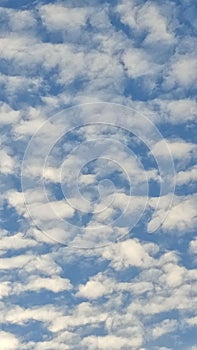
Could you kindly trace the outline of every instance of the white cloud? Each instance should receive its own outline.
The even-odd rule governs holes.
[[[152,316],[164,312],[178,310],[181,320],[181,327],[192,327],[196,325],[195,306],[196,270],[187,267],[177,246],[172,247],[178,251],[168,250],[170,244],[167,239],[161,248],[160,236],[148,236],[147,241],[155,240],[158,244],[142,242],[138,239],[129,239],[100,249],[78,250],[58,246],[49,236],[63,242],[66,235],[73,244],[92,240],[94,249],[99,239],[123,235],[128,231],[127,223],[138,211],[142,211],[145,200],[144,189],[144,177],[159,181],[158,171],[148,169],[143,176],[140,165],[115,147],[109,153],[127,168],[130,176],[134,178],[131,186],[139,189],[141,196],[133,195],[128,211],[120,228],[110,223],[119,212],[124,210],[129,196],[119,190],[112,205],[100,214],[93,215],[81,233],[78,227],[67,230],[63,217],[74,219],[75,211],[63,201],[56,201],[51,193],[47,192],[54,208],[49,210],[39,184],[33,192],[27,189],[25,193],[37,221],[43,223],[46,235],[34,225],[25,208],[23,193],[13,188],[1,195],[18,213],[17,224],[21,225],[17,233],[3,231],[1,237],[1,251],[0,268],[3,276],[0,285],[0,321],[7,324],[20,326],[23,338],[27,329],[25,325],[36,324],[36,332],[44,326],[50,333],[50,339],[42,331],[42,340],[34,341],[34,326],[28,334],[29,342],[21,344],[14,334],[0,332],[0,347],[6,350],[24,349],[37,350],[82,348],[87,349],[122,349],[143,350],[152,346],[148,342],[171,333],[181,337],[177,319],[161,321],[155,325]],[[191,127],[197,116],[197,104],[192,97],[185,98],[183,88],[195,88],[196,60],[193,53],[194,42],[189,35],[184,38],[176,38],[172,28],[184,29],[185,23],[179,23],[179,14],[173,15],[176,6],[147,1],[144,5],[137,1],[123,0],[117,4],[98,4],[94,7],[76,7],[59,1],[42,6],[37,4],[33,11],[5,9],[1,11],[3,28],[0,43],[0,52],[4,73],[0,77],[0,82],[9,104],[0,104],[1,124],[8,135],[2,136],[7,145],[0,153],[0,166],[4,175],[14,174],[19,165],[17,151],[21,155],[30,136],[57,110],[76,103],[97,101],[102,99],[128,105],[142,112],[160,126],[162,132],[166,122],[181,127]],[[30,156],[25,175],[30,181],[39,178],[56,183],[59,178],[59,153],[55,154],[53,161],[43,170],[43,152],[48,149],[50,140],[54,141],[64,126],[63,122],[58,125],[47,123],[35,143],[35,163]],[[163,225],[163,230],[176,234],[180,232],[191,234],[196,225],[196,196],[175,196],[173,207]],[[195,159],[196,145],[180,139],[168,139],[169,147],[176,163],[183,165],[177,174],[178,185],[186,184],[196,180],[196,167],[189,163]],[[131,123],[135,130],[147,133],[154,144],[154,136],[140,117],[132,124],[132,115],[126,112],[119,115],[117,107],[114,115],[109,107],[101,117],[101,121],[122,121],[126,129]],[[95,185],[99,177],[113,176],[115,168],[97,165],[98,174],[80,175],[79,182],[85,187]],[[165,215],[167,203],[167,196],[163,196],[149,224]],[[99,137],[98,128],[91,126],[77,135],[82,139]],[[167,155],[162,143],[154,145],[155,155],[165,161]],[[103,186],[104,204],[109,203],[112,197],[108,186]],[[194,255],[197,251],[197,244],[193,235],[187,253]],[[130,89],[128,98],[123,94],[128,82],[136,83],[136,90]],[[73,286],[69,279],[61,277],[68,267],[70,276],[75,273]],[[137,101],[131,100],[132,93],[140,92],[143,84],[143,93]],[[151,95],[151,100],[143,102],[144,87],[152,89],[145,92]],[[118,134],[118,141],[127,143],[130,139],[123,133]],[[31,299],[31,306],[24,307],[23,292]],[[97,227],[102,223],[104,235],[92,230],[90,225]],[[114,8],[120,15],[120,21],[126,25],[120,27],[114,16]],[[109,126],[103,130],[107,138],[115,136]],[[86,210],[82,200],[75,197],[70,200]],[[85,108],[81,118],[83,122],[91,120]],[[157,197],[150,199],[150,211],[156,207]],[[32,92],[35,97],[36,107],[28,107],[31,101]],[[46,292],[52,303],[44,306]],[[72,170],[68,167],[67,172],[72,183]],[[37,306],[37,292],[41,294],[39,301],[42,305]],[[21,148],[14,149],[13,138]],[[104,335],[95,336],[100,329],[104,330]],[[47,292],[62,293],[60,298]],[[69,151],[73,145],[72,141],[64,150]],[[73,164],[77,165],[78,157],[72,157]],[[71,126],[75,124],[76,116],[74,112]],[[146,232],[140,232],[140,237],[146,238]],[[80,298],[86,298],[87,302],[80,303]],[[14,224],[12,217],[6,217],[10,222]],[[155,349],[168,350],[156,345]],[[16,186],[14,181],[7,186]],[[3,298],[9,299],[6,306]],[[173,92],[165,91],[174,87]],[[20,221],[20,214],[25,217]]]
[[[28,280],[25,285],[17,283],[14,286],[14,293],[18,294],[27,291],[39,291],[43,289],[53,291],[51,292],[58,293],[62,291],[71,290],[72,286],[69,280],[53,275],[55,276],[51,276],[51,278],[43,278],[39,276],[31,276]]]
[[[43,125],[44,121],[44,119],[40,118],[35,118],[37,119],[26,121],[20,121],[20,123],[16,125],[14,129],[15,133],[19,135],[20,136],[29,136],[34,135],[39,128]]]
[[[10,294],[11,290],[11,287],[9,282],[5,281],[6,282],[0,282],[0,299],[1,299],[6,296],[6,297]]]
[[[30,11],[25,10],[23,11],[15,11],[9,10],[9,25],[12,31],[16,32],[17,31],[21,31],[21,32],[25,30],[26,31],[29,29],[34,29],[36,25],[36,20],[34,17],[32,12]]]
[[[197,221],[196,210],[197,200],[194,196],[194,198],[190,197],[192,198],[184,199],[183,197],[183,202],[177,205],[173,206],[171,210],[170,210],[166,220],[163,225],[163,228],[168,230],[177,229],[181,230],[182,231],[195,228]]]
[[[27,10],[22,11],[9,8],[5,7],[1,7],[0,10],[0,12],[1,16],[7,19],[7,25],[8,29],[15,32],[17,31],[21,31],[21,33],[24,29],[26,31],[34,28],[36,24],[36,20],[34,17],[32,12]]]
[[[125,24],[126,24],[132,27],[136,27],[137,26],[136,19],[137,10],[138,10],[137,6],[135,6],[135,2],[134,1],[130,1],[126,0],[128,1],[123,1],[120,3],[118,5],[116,9],[118,13],[119,13],[121,17],[121,21]]]
[[[12,190],[8,192],[6,197],[8,201],[11,206],[16,208],[17,212],[20,214],[24,214],[26,210],[24,200],[24,196],[23,192],[19,192],[14,190]]]
[[[48,220],[52,220],[56,218],[71,218],[73,215],[75,211],[71,206],[66,203],[67,202],[63,200],[61,201],[51,201],[48,203],[42,203],[38,202],[31,205],[31,210],[30,212],[34,219],[35,217],[36,219],[37,220],[41,220],[43,221]]]
[[[172,31],[171,33],[168,27],[168,19],[164,16],[161,13],[161,7],[159,7],[155,4],[148,2],[143,7],[139,10],[137,18],[137,27],[139,24],[139,28],[148,31],[148,34],[145,40],[146,43],[163,42],[172,43],[174,40],[174,36]]]
[[[28,37],[14,35],[10,35],[0,39],[0,56],[6,60],[11,59],[14,61],[19,71],[21,70],[29,75],[29,71],[27,67],[32,66],[32,70],[36,70],[41,65],[47,71],[57,67],[59,68],[59,73],[56,79],[59,83],[68,84],[72,82],[77,76],[81,76],[85,71],[87,73],[85,56],[82,50],[82,52],[74,45],[66,43],[61,44],[43,43],[36,38],[27,36]],[[42,83],[42,77],[40,76],[36,78],[30,78],[18,75],[19,76],[2,76],[3,82],[7,88],[7,92],[12,95],[14,94],[16,90],[30,91],[37,91],[38,94]],[[33,53],[32,52],[32,47],[34,48]]]
[[[103,258],[107,259],[107,260],[111,261],[111,264],[115,269],[120,270],[124,268],[126,268],[130,266],[143,267],[147,267],[153,263],[153,259],[149,254],[149,250],[151,251],[154,246],[155,245],[149,244],[151,245],[142,245],[139,241],[134,239],[132,241],[131,239],[123,242],[119,242],[115,244],[113,244],[108,247],[104,248],[103,252],[102,253]]]
[[[54,227],[49,229],[45,229],[45,231],[42,231],[33,226],[34,227],[31,227],[27,234],[38,242],[41,243],[46,243],[51,245],[55,245],[58,243],[56,242],[61,242],[65,237],[65,229],[54,225]]]
[[[166,218],[162,225],[163,229],[168,231],[175,230],[182,232],[194,229],[196,225],[197,221],[196,210],[197,199],[195,195],[193,197],[192,195],[187,197],[181,196],[175,196],[174,201],[170,209],[165,208],[165,197],[160,200],[160,206],[155,212],[151,220],[148,225],[148,230],[152,228],[150,227],[156,223],[161,217],[165,217],[166,212]],[[152,203],[154,208],[153,201]]]
[[[197,166],[194,166],[185,171],[181,171],[177,173],[176,177],[176,181],[177,185],[182,185],[190,183],[192,183],[196,182],[197,178]]]
[[[12,190],[8,192],[7,197],[10,205],[16,208],[17,212],[23,215],[28,218],[30,217],[37,222],[50,221],[51,219],[51,222],[56,219],[67,218],[71,218],[75,211],[69,204],[67,204],[65,200],[55,201],[50,201],[46,202],[46,198],[44,196],[43,192],[37,188],[36,191],[27,191],[27,193],[19,192]],[[28,202],[26,201],[28,197]],[[47,231],[47,226],[46,229]]]
[[[17,350],[20,346],[19,341],[14,334],[8,332],[0,331],[0,338],[1,346],[2,350]]]
[[[60,178],[60,169],[56,167],[45,167],[43,170],[43,177],[47,180],[51,181],[55,183],[61,181]],[[38,171],[39,173],[39,168]]]
[[[119,59],[119,55],[118,57],[112,53],[106,53],[95,51],[96,50],[91,50],[84,58],[86,67],[84,72],[87,77],[92,81],[96,78],[97,81],[95,86],[102,88],[102,87],[107,86],[113,83],[115,85],[119,82],[120,86],[119,87],[120,90],[121,88],[123,77],[123,70],[121,65],[120,64]],[[105,81],[101,80],[105,79]]]
[[[60,350],[68,350],[70,349],[70,345],[67,345],[68,341],[72,346],[73,344],[74,343],[70,341],[70,337],[71,339],[69,332],[67,332],[68,336],[64,336],[64,337],[60,335],[61,336],[54,337],[56,338],[50,341],[32,342],[30,342],[25,345],[26,347],[27,345],[29,350],[48,350],[48,349],[52,350],[56,350],[57,348]],[[73,342],[76,338],[72,337]],[[25,346],[24,348],[24,350],[25,350]],[[66,341],[66,345],[65,343]]]
[[[0,54],[2,58],[7,59],[17,58],[17,56],[21,57],[24,59],[25,58],[24,55],[29,45],[33,44],[29,37],[10,35],[9,36],[5,36],[2,38],[0,38]],[[33,41],[35,45],[35,41],[33,39]]]
[[[1,149],[0,152],[0,173],[6,174],[10,174],[13,173],[16,165],[15,166],[15,161],[13,156],[9,155],[9,150],[6,151],[6,149]]]
[[[186,319],[186,321],[189,325],[193,326],[197,326],[197,316],[196,316]]]
[[[83,302],[75,307],[75,308],[70,310],[70,312],[65,315],[63,315],[57,319],[54,319],[49,328],[51,332],[58,332],[62,330],[65,330],[74,329],[79,326],[84,327],[89,326],[94,328],[96,324],[97,325],[106,321],[108,314],[108,313],[102,310],[99,306],[95,306],[91,304],[88,302]]]
[[[106,279],[101,273],[92,278],[84,285],[79,285],[79,290],[76,296],[80,297],[84,297],[88,299],[97,299],[105,295],[112,293],[114,286],[114,281],[109,279]]]
[[[0,250],[5,250],[5,251],[9,249],[16,250],[31,247],[33,247],[37,245],[37,242],[27,237],[25,237],[23,233],[18,233],[11,236],[6,235],[6,232],[3,233],[1,240]]]
[[[95,281],[88,281],[86,285],[84,287],[83,285],[79,286],[79,292],[76,296],[83,297],[90,299],[96,299],[105,295],[106,291],[105,286],[103,286],[101,282]]]
[[[173,124],[183,124],[187,122],[188,121],[195,121],[197,116],[197,105],[196,101],[190,98],[183,98],[185,99],[171,100],[157,100],[153,101],[153,104],[159,105],[160,109],[160,122],[169,122]]]
[[[26,323],[31,320],[35,320],[43,322],[47,325],[51,322],[57,318],[62,316],[62,312],[60,311],[52,305],[48,305],[44,306],[38,307],[32,308],[23,308],[19,306],[16,306],[6,311],[4,315],[4,320],[12,324],[17,324],[22,325]]]
[[[132,1],[124,0],[117,6],[117,10],[121,17],[121,21],[125,24],[138,31],[144,31],[148,32],[145,39],[145,43],[148,44],[157,42],[170,43],[174,42],[174,35],[172,31],[170,31],[169,24],[169,19],[162,14],[162,7],[150,2],[148,2],[142,6],[138,5],[136,1]]]
[[[21,92],[25,93],[26,92],[30,93],[28,94],[33,94],[38,93],[39,90],[42,84],[42,78],[38,77],[36,78],[32,77],[28,77],[21,75],[14,75],[10,76],[1,74],[3,75],[0,75],[0,83],[5,90],[7,99],[8,99],[9,103],[12,103],[13,100],[17,98],[17,95],[20,95]]]
[[[155,144],[151,150],[155,157],[169,157],[169,156],[166,152],[166,148],[163,146],[167,143],[168,146],[171,154],[174,159],[179,159],[186,158],[184,159],[191,158],[195,155],[197,148],[196,144],[190,143],[183,140],[179,140],[175,141],[165,139]]]
[[[46,26],[48,30],[52,31],[65,30],[76,30],[80,29],[80,27],[85,25],[88,18],[89,14],[92,10],[89,8],[66,7],[59,4],[49,4],[40,7],[39,12],[44,25]]]
[[[186,271],[185,268],[179,266],[171,263],[164,265],[163,270],[164,268],[165,274],[164,279],[166,284],[170,287],[173,288],[177,287],[182,285],[185,280],[186,275]]]
[[[18,256],[17,256],[9,258],[1,258],[0,261],[0,269],[3,270],[10,270],[22,268],[25,265],[30,261],[32,257],[28,255],[20,255]]]
[[[174,84],[178,84],[184,88],[189,88],[192,84],[195,85],[197,78],[197,61],[196,57],[190,55],[184,54],[186,55],[179,55],[172,63],[171,67],[169,71],[169,77],[167,77],[166,85],[167,84],[173,86]]]
[[[134,48],[130,49],[127,49],[122,58],[129,77],[135,79],[139,77],[151,75],[153,75],[157,72],[159,68],[151,59],[146,53],[143,49],[139,49]]]
[[[152,329],[152,338],[155,339],[156,339],[166,334],[174,332],[178,327],[178,321],[174,319],[167,319],[158,324],[154,324],[154,329]]]
[[[31,274],[40,272],[43,275],[48,276],[59,274],[61,271],[61,267],[57,264],[56,263],[53,258],[52,255],[48,254],[38,256],[34,254],[35,255],[29,254],[23,254],[25,255],[20,254],[20,255],[10,257],[0,258],[0,269],[3,270],[9,270],[20,269],[21,271],[22,272]]]
[[[55,262],[55,261],[52,254],[45,254],[37,256],[33,255],[32,255],[30,259],[28,259],[27,263],[24,267],[24,270],[28,273],[33,274],[31,273],[36,273],[40,272],[43,275],[49,276],[59,274],[61,271],[61,266]]]
[[[0,125],[13,124],[15,124],[19,118],[20,114],[20,111],[12,109],[8,104],[0,102],[0,116],[1,114],[0,121]]]
[[[195,254],[197,254],[197,238],[193,240],[190,242],[190,251]]]
[[[99,349],[100,350],[110,349],[114,350],[123,348],[128,346],[132,349],[136,349],[136,347],[138,347],[142,344],[142,340],[140,337],[131,339],[127,338],[119,337],[115,335],[108,335],[101,337],[102,336],[95,337],[97,336],[90,336],[83,339],[82,344],[86,346],[87,347],[88,345],[88,349],[93,350]]]

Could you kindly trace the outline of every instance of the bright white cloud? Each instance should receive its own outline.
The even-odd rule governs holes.
[[[152,153],[153,151],[154,156],[163,157],[168,157],[168,153],[167,155],[166,150],[164,147],[164,145],[167,141],[167,144],[169,148],[171,154],[174,159],[181,159],[186,158],[184,159],[190,158],[195,155],[196,150],[197,148],[196,144],[188,143],[182,140],[173,141],[169,140],[163,140],[156,144],[155,144],[151,151]]]
[[[6,282],[1,282],[0,285],[0,299],[4,298],[2,297],[7,297],[10,293],[11,292],[11,288],[10,283],[5,281]]]
[[[142,343],[142,339],[140,338],[141,337],[132,339],[120,337],[113,335],[102,336],[94,337],[96,336],[90,336],[84,339],[82,342],[86,347],[87,345],[89,349],[94,350],[99,349],[103,350],[105,349],[109,349],[109,348],[113,350],[123,348],[128,346],[132,349],[136,348],[134,347],[139,347]]]
[[[0,267],[1,271],[0,292],[0,322],[12,328],[12,333],[0,331],[0,346],[3,350],[102,349],[169,350],[165,345],[168,338],[172,340],[171,348],[176,347],[175,340],[185,348],[196,349],[188,338],[190,328],[196,327],[196,290],[197,272],[193,265],[196,259],[197,247],[195,236],[197,203],[193,188],[197,178],[195,162],[196,158],[196,148],[193,130],[197,114],[195,95],[197,65],[196,63],[193,12],[193,2],[180,4],[123,0],[116,4],[93,3],[88,6],[56,1],[44,5],[36,3],[27,5],[25,10],[17,3],[16,8],[0,7],[1,25],[0,54],[2,73],[0,77],[1,92],[0,119],[2,142],[0,153],[0,171],[5,182],[2,186],[1,209],[4,216],[1,223]],[[132,179],[131,188],[134,192],[127,213],[116,227],[112,221],[124,210],[130,197],[124,190],[124,176],[119,176],[116,194],[113,199],[110,183],[96,187],[101,178],[113,179],[116,173],[116,165],[97,161],[93,172],[80,173],[78,180],[86,199],[94,198],[93,189],[97,188],[104,202],[93,205],[98,210],[110,203],[106,210],[86,215],[75,210],[63,200],[58,200],[52,190],[59,188],[60,164],[72,149],[88,138],[93,141],[91,148],[83,148],[81,154],[69,158],[65,165],[65,183],[73,182],[73,171],[95,143],[100,150],[125,168]],[[114,145],[96,144],[95,140],[102,133],[107,141],[113,138],[127,146],[132,142],[126,131],[115,131],[110,123],[122,121],[125,128],[134,123],[134,129],[149,138],[153,154],[165,165],[169,155],[162,141],[155,143],[154,129],[145,124],[142,114],[158,125],[160,131],[168,134],[166,141],[176,165],[178,190],[171,209],[167,210],[169,194],[163,195],[156,208],[158,197],[149,198],[149,204],[141,222],[131,232],[132,237],[98,249],[96,245],[126,234],[129,230],[130,219],[134,220],[137,213],[142,212],[146,202],[145,187],[146,177],[160,184],[162,180],[158,171],[151,162],[152,156],[143,150],[143,144],[135,140],[132,144],[136,153],[136,158]],[[58,135],[65,130],[66,118],[58,124],[47,122],[34,143],[35,163],[30,155],[24,174],[27,181],[41,179],[32,192],[30,182],[26,183],[25,195],[33,209],[34,222],[28,214],[20,187],[19,168],[29,139],[44,122],[63,108],[80,103],[89,103],[99,100],[109,101],[130,106],[140,112],[135,121],[135,113],[118,113],[118,106],[113,114],[109,107],[103,115],[98,108],[96,117],[103,122],[111,122],[99,128],[96,124],[79,129],[62,148],[58,146],[43,168],[43,152],[49,153],[49,142],[56,144]],[[154,235],[147,235],[146,224],[148,215],[150,220],[148,228],[161,221],[168,212],[168,218]],[[90,242],[94,249],[76,249],[60,246],[60,242],[66,241],[81,247]],[[88,204],[76,195],[70,198],[73,204],[88,212]],[[83,123],[91,121],[90,115],[96,113],[93,107],[90,114],[85,108],[80,117]],[[48,207],[46,198],[41,189],[41,180],[45,181],[47,194],[53,207]],[[66,220],[77,221],[84,228],[66,226]],[[76,126],[78,116],[73,112],[71,126]],[[102,233],[91,228],[97,228],[103,224]],[[148,167],[143,173],[140,162]],[[40,338],[36,342],[34,329]],[[183,192],[186,186],[190,196]],[[181,237],[178,243],[174,235]],[[20,340],[17,334],[20,325]],[[154,321],[157,314],[160,321]],[[187,20],[180,17],[181,12]]]
[[[10,270],[17,269],[21,268],[30,261],[32,257],[27,255],[20,255],[18,256],[17,256],[9,258],[1,258],[0,261],[0,269],[3,270]]]
[[[12,309],[7,310],[6,314],[4,316],[6,321],[12,324],[17,324],[22,325],[26,323],[31,320],[40,321],[46,323],[46,325],[54,320],[58,317],[61,317],[62,313],[52,305],[45,305],[47,306],[37,307],[33,309],[29,308],[24,308],[17,306]]]
[[[195,183],[197,179],[197,166],[194,166],[185,171],[181,171],[177,173],[176,179],[176,183],[179,185],[182,185],[190,183]]]
[[[68,7],[63,6],[59,4],[49,4],[40,7],[39,12],[42,20],[47,29],[51,31],[66,30],[79,30],[81,26],[85,25],[88,18],[88,16],[91,10],[90,8]]]
[[[141,267],[147,267],[153,263],[153,259],[152,258],[149,254],[149,250],[157,250],[157,247],[153,245],[143,245],[137,240],[132,239],[134,240],[126,240],[126,241],[111,245],[110,246],[105,248],[102,254],[103,258],[104,258],[110,261],[112,265],[115,269],[120,270],[123,268],[126,268],[130,266]]]
[[[23,233],[18,233],[11,236],[7,236],[8,232],[5,231],[2,236],[1,241],[0,250],[6,251],[10,249],[15,250],[31,247],[36,246],[37,242],[33,240],[28,238],[29,237],[25,237]]]
[[[163,229],[168,231],[173,230],[177,230],[180,232],[182,232],[195,229],[197,219],[196,214],[196,208],[197,200],[196,196],[180,197],[176,196],[174,199],[174,203],[172,204],[172,208],[167,210],[165,207],[165,197],[161,202],[161,206],[157,209],[148,225],[148,229],[158,221],[160,217],[163,217],[166,211],[166,218],[162,226]],[[155,201],[152,201],[153,207]],[[162,206],[162,201],[163,203],[163,209]]]
[[[159,324],[154,325],[154,329],[152,331],[152,335],[153,339],[156,339],[166,334],[173,332],[178,328],[178,324],[177,320],[173,319],[175,320],[166,319]]]
[[[174,36],[173,32],[169,29],[169,19],[162,14],[162,8],[158,6],[152,2],[148,2],[143,5],[138,5],[136,1],[132,1],[124,0],[117,6],[117,10],[121,17],[121,21],[126,24],[138,31],[144,31],[148,32],[145,39],[145,43],[149,44],[157,42],[170,43],[174,42]]]
[[[190,244],[190,251],[195,254],[197,254],[197,239],[195,239],[191,241]]]
[[[14,288],[14,292],[17,294],[22,293],[26,291],[38,291],[42,290],[42,289],[51,291],[55,293],[58,293],[64,291],[73,289],[72,288],[72,286],[69,280],[67,279],[62,278],[58,276],[53,276],[50,278],[42,278],[39,276],[31,276],[25,285],[19,284],[15,284]]]
[[[13,156],[9,155],[9,149],[7,153],[6,150],[7,149],[1,149],[0,152],[0,173],[7,174],[13,173],[15,168],[15,162]]]
[[[173,124],[183,124],[187,122],[188,121],[195,121],[197,116],[197,104],[195,100],[188,98],[184,98],[186,99],[170,100],[156,100],[155,102],[159,105],[161,110],[160,111],[161,116],[159,121],[162,122],[169,122]]]
[[[197,58],[186,54],[184,55],[179,55],[174,62],[172,62],[171,68],[169,72],[169,77],[167,77],[167,84],[171,85],[178,84],[184,88],[188,88],[189,87],[193,84],[195,84],[197,77]]]
[[[1,114],[0,121],[0,125],[13,124],[18,120],[20,115],[20,111],[16,110],[13,110],[9,105],[5,103],[1,103],[0,106],[0,116]]]
[[[197,316],[193,317],[192,317],[186,320],[187,323],[192,326],[196,326],[197,324]]]
[[[124,54],[122,59],[123,59],[124,64],[129,77],[135,79],[139,77],[151,75],[153,75],[158,71],[159,67],[153,62],[152,62],[150,58],[143,49],[139,49],[134,48],[127,50]]]
[[[2,350],[17,350],[20,346],[19,340],[18,340],[14,334],[8,332],[0,331],[0,335],[1,343]]]
[[[79,285],[79,290],[77,294],[78,297],[81,297],[89,299],[96,299],[101,297],[105,295],[109,295],[113,291],[114,287],[114,281],[109,279],[107,279],[101,274],[97,274],[99,275],[95,276],[88,281],[85,285]]]

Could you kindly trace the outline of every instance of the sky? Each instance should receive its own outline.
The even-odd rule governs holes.
[[[83,0],[62,1],[38,0],[1,0],[0,8],[0,212],[1,239],[0,244],[0,350],[197,350],[197,240],[196,236],[197,218],[197,162],[196,128],[197,108],[196,96],[197,88],[197,8],[195,0],[147,0]]]

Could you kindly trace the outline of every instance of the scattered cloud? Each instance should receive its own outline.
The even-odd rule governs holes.
[[[33,1],[23,6],[21,2],[13,4],[3,1],[0,8],[0,123],[1,135],[0,158],[0,176],[1,184],[0,209],[1,213],[0,276],[0,346],[1,350],[92,349],[172,350],[178,347],[195,350],[196,346],[192,337],[196,323],[197,274],[195,266],[197,249],[195,234],[197,221],[196,210],[196,144],[195,129],[197,106],[195,98],[197,65],[194,17],[194,0],[181,3],[128,0],[108,3],[97,1],[83,3],[54,1],[41,2]],[[172,188],[176,176],[175,194],[172,202]],[[149,234],[154,227],[158,227],[154,234]],[[106,102],[104,109],[101,100]]]

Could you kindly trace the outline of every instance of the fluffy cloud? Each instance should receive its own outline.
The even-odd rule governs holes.
[[[127,240],[126,241],[111,245],[107,248],[105,248],[102,254],[104,259],[110,260],[112,265],[115,269],[120,270],[123,268],[126,268],[130,266],[141,267],[150,266],[153,261],[152,257],[149,254],[150,251],[154,252],[154,250],[157,251],[157,247],[153,244],[148,245],[150,244],[145,245],[141,244],[138,240]]]
[[[133,349],[140,346],[141,344],[141,340],[140,338],[132,339],[132,340],[127,338],[119,337],[112,335],[108,335],[106,336],[100,337],[90,336],[86,338],[82,341],[82,345],[88,346],[88,348],[92,350],[101,349],[114,349],[112,350],[123,348],[130,346],[131,349]]]
[[[190,244],[190,249],[192,253],[197,254],[197,239],[195,239],[191,241]]]
[[[177,185],[182,185],[190,183],[195,183],[197,179],[197,166],[194,166],[185,171],[181,171],[177,173],[176,180]]]
[[[15,234],[11,236],[7,236],[8,232],[4,231],[6,232],[2,232],[2,234],[0,250],[6,251],[12,249],[12,250],[16,250],[31,247],[36,246],[37,242],[24,236],[24,234],[20,233]]]
[[[162,225],[162,228],[170,232],[172,230],[178,230],[179,232],[183,232],[189,230],[193,230],[196,225],[196,196],[180,197],[176,196],[173,203],[171,208],[165,209],[165,196],[160,203],[160,207],[157,209],[147,227],[150,229],[153,224],[158,221],[160,217],[166,217],[166,218]],[[154,208],[155,201],[151,201]]]
[[[190,87],[193,84],[195,84],[197,76],[197,62],[196,57],[194,57],[186,54],[184,55],[179,55],[177,58],[172,64],[170,69],[169,76],[167,79],[168,84],[178,84],[186,88]]]
[[[1,89],[0,122],[2,141],[0,157],[1,186],[1,207],[0,288],[0,321],[6,331],[0,331],[0,346],[3,350],[96,349],[170,350],[167,345],[174,350],[179,343],[184,349],[196,349],[189,332],[196,324],[196,270],[193,265],[196,260],[197,245],[195,237],[196,217],[196,200],[194,183],[196,179],[196,150],[194,130],[197,112],[197,105],[194,98],[196,85],[196,66],[194,28],[194,1],[180,3],[122,0],[118,4],[93,1],[90,5],[56,1],[40,4],[31,1],[24,8],[18,3],[10,9],[9,4],[0,8],[1,25],[0,46],[0,85]],[[168,208],[170,193],[164,193],[158,203],[158,187],[163,183],[156,162],[161,160],[164,175],[168,170],[166,164],[169,154],[165,141],[175,162],[177,186],[172,207]],[[60,189],[61,165],[65,160],[64,175],[65,190],[69,183],[73,184],[73,169],[82,170],[73,189],[80,187],[81,197],[74,191],[70,198],[74,208],[62,199],[63,194]],[[45,122],[45,126],[35,138],[34,148],[30,151],[23,178],[23,194],[19,170],[29,140]],[[59,140],[59,136],[67,126],[76,127],[78,121],[89,124],[93,115],[101,124],[88,125],[67,134],[66,139]],[[64,108],[85,103],[80,112],[72,109],[73,113],[59,121],[56,113]],[[90,152],[99,150],[101,156],[108,156],[108,161],[98,160],[83,167],[83,160],[88,161]],[[114,161],[123,167],[131,178],[132,199],[124,175],[118,171]],[[88,103],[102,101],[118,103],[109,108],[92,108]],[[147,234],[147,223],[150,230],[168,214],[163,226],[152,235]],[[88,140],[92,142],[90,147],[82,147],[78,155],[69,157],[69,153]],[[138,214],[143,212],[143,217],[129,233],[130,221],[134,222]],[[141,139],[127,134],[130,125],[133,132],[142,136],[151,153]],[[157,126],[164,140],[158,142],[152,122]],[[91,207],[88,200],[93,199],[96,192],[103,203],[98,201]],[[117,104],[129,105],[133,111],[121,111]],[[146,204],[146,182],[150,184],[149,200]],[[33,217],[28,216],[25,200],[32,209]],[[120,212],[124,214],[116,227],[114,223]],[[133,153],[132,157],[124,150],[131,146]],[[98,249],[98,243],[114,242]],[[114,127],[114,121],[122,124],[122,129]],[[72,247],[62,245],[58,242],[72,243]],[[92,249],[84,249],[85,243],[90,244]],[[45,185],[46,193],[41,189],[42,181]],[[104,136],[101,142],[96,142],[100,135]],[[167,182],[173,183],[172,173]],[[35,179],[36,183],[33,192],[31,186]],[[129,198],[131,203],[124,213]],[[115,181],[113,189],[109,180]],[[73,224],[68,226],[65,219]],[[114,187],[117,191],[113,197]]]
[[[4,282],[0,283],[0,299],[2,299],[4,297],[9,295],[11,291],[11,285],[10,287],[9,282]]]
[[[42,278],[39,276],[31,276],[26,283],[25,286],[20,284],[15,284],[14,289],[14,293],[19,294],[17,293],[22,293],[26,291],[39,291],[43,289],[51,291],[55,293],[61,292],[63,291],[72,289],[72,285],[71,285],[69,280],[68,279],[64,279],[58,276],[53,276],[50,278]]]
[[[145,52],[141,49],[132,48],[125,53],[122,58],[129,77],[135,79],[142,76],[154,75],[160,67],[155,64],[154,64]]]
[[[0,333],[1,345],[2,349],[7,350],[17,350],[20,345],[19,341],[14,334],[8,332],[0,331]]]
[[[165,334],[173,332],[177,329],[178,325],[178,324],[177,320],[171,320],[167,319],[160,323],[161,324],[154,325],[154,329],[152,331],[152,335],[153,339],[156,339],[164,335]]]
[[[88,18],[88,16],[91,10],[91,8],[75,7],[66,7],[59,4],[50,4],[42,6],[41,6],[39,10],[42,21],[49,31],[68,30],[79,30],[81,26],[85,25]]]
[[[10,156],[9,153],[6,152],[6,150],[0,150],[0,173],[7,174],[13,173],[14,171],[15,166],[15,162],[13,156]]]
[[[77,294],[78,297],[81,297],[89,299],[96,299],[101,297],[105,295],[110,295],[108,294],[112,293],[114,286],[114,281],[109,279],[105,279],[103,275],[102,277],[102,274],[98,274],[100,275],[95,276],[88,281],[85,285],[79,285],[79,290]]]
[[[172,156],[175,160],[178,159],[186,158],[186,159],[191,157],[194,156],[197,148],[196,144],[188,143],[182,140],[178,141],[180,140],[174,141],[162,140],[162,141],[154,145],[153,149],[150,151],[153,152],[154,156],[163,157],[168,157],[168,154],[166,153],[166,149],[163,147],[166,141],[169,148],[170,152]]]
[[[197,104],[195,100],[191,98],[187,98],[183,99],[179,98],[181,99],[173,100],[155,100],[154,102],[160,109],[160,116],[159,120],[161,123],[164,122],[169,122],[173,124],[183,124],[190,121],[194,121],[196,120],[197,112]]]
[[[145,43],[149,44],[157,42],[163,42],[172,43],[174,40],[174,34],[170,31],[169,24],[169,19],[162,14],[162,8],[151,2],[147,2],[146,4],[138,5],[136,1],[132,1],[124,0],[117,6],[117,10],[121,17],[122,23],[129,25],[133,30],[133,28],[138,31],[142,31],[146,32]]]
[[[2,125],[11,124],[15,124],[15,122],[19,119],[20,115],[20,111],[12,109],[9,105],[5,103],[1,103],[0,106],[0,115],[1,113],[0,123],[1,127]]]

